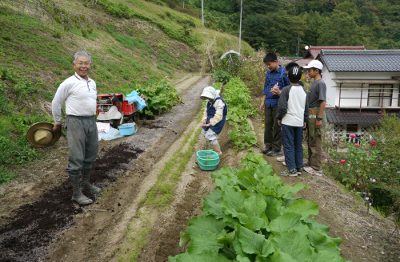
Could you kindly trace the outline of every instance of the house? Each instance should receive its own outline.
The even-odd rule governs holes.
[[[291,60],[291,62],[295,62],[301,66],[303,67],[304,66],[308,64],[311,60],[318,59],[320,54],[322,50],[365,50],[367,49],[363,46],[307,46],[305,47],[306,51],[305,55],[301,58],[299,58]]]
[[[307,52],[304,57],[304,59],[311,59],[309,60],[317,59],[320,54],[322,50],[366,50],[366,48],[362,45],[360,46],[312,46],[306,47]]]
[[[330,50],[322,49],[320,53],[319,58],[324,65],[322,73],[322,77],[327,86],[327,104],[326,115],[328,123],[334,126],[334,136],[337,138],[346,133],[356,133],[362,137],[366,132],[368,128],[378,124],[383,115],[383,112],[400,114],[400,94],[399,90],[400,76],[400,49],[396,50]]]

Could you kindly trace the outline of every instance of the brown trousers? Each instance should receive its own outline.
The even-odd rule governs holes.
[[[307,132],[308,138],[308,165],[314,169],[318,171],[322,169],[322,136],[321,132],[322,126],[318,128],[316,126],[316,115],[319,111],[319,108],[310,108],[309,111],[309,116]]]

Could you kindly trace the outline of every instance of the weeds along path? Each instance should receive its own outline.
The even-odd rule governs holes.
[[[14,210],[0,226],[0,261],[109,261],[105,258],[114,256],[115,249],[123,238],[126,231],[127,223],[135,214],[137,199],[141,199],[148,176],[165,154],[170,146],[178,139],[199,111],[201,102],[199,98],[202,88],[209,83],[209,77],[201,78],[193,75],[189,88],[182,88],[182,99],[183,103],[175,107],[168,113],[163,115],[152,121],[146,121],[140,124],[138,132],[134,136],[109,142],[103,146],[96,163],[96,171],[93,176],[94,180],[104,188],[94,205],[82,208],[72,205],[70,199],[71,189],[64,178],[56,187],[46,187],[42,193],[35,193],[38,197]],[[57,165],[46,165],[49,174],[63,172],[66,164],[65,145],[60,155],[61,163]],[[58,152],[53,152],[53,158],[58,158]],[[46,183],[46,178],[41,178],[42,182]],[[53,178],[48,179],[52,184]]]
[[[332,236],[342,238],[341,248],[343,257],[354,262],[360,261],[367,261],[374,262],[378,261],[393,262],[400,261],[400,238],[399,231],[395,231],[395,226],[393,222],[372,211],[369,214],[363,202],[355,197],[335,180],[327,176],[319,177],[306,174],[298,177],[282,177],[286,183],[293,184],[301,182],[309,187],[301,191],[299,195],[304,198],[318,203],[320,212],[316,219],[319,222],[328,225]],[[261,116],[259,116],[253,122],[259,145],[263,145],[263,137],[264,131]],[[273,157],[266,157],[269,162],[277,173],[286,168]]]

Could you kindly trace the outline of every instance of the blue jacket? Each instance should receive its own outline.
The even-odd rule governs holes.
[[[290,85],[290,83],[288,77],[287,77],[285,68],[281,66],[276,70],[274,71],[267,71],[264,85],[264,89],[263,94],[266,96],[265,101],[265,106],[269,108],[273,108],[277,107],[278,103],[279,96],[271,94],[271,88],[277,83],[279,83],[279,87],[281,90],[286,86]]]
[[[216,100],[221,99],[224,103],[225,105],[223,111],[223,116],[222,120],[218,122],[215,126],[210,126],[211,130],[212,130],[217,134],[219,134],[221,132],[226,121],[227,111],[227,106],[225,102],[221,97],[217,97],[213,102],[208,101],[207,104],[207,117],[206,124],[208,124],[211,118],[213,118],[216,112],[216,110],[213,105]],[[202,128],[206,131],[208,130],[208,126],[207,128]]]

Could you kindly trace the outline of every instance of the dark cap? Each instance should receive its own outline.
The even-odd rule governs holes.
[[[288,73],[288,77],[290,82],[293,83],[298,83],[302,76],[302,68],[298,66],[293,66],[289,69]]]

